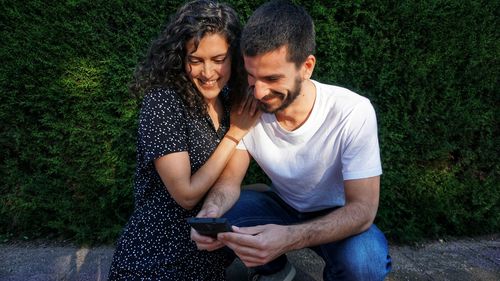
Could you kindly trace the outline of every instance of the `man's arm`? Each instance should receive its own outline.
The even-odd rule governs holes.
[[[344,182],[345,187],[346,205],[324,216],[305,223],[294,225],[266,225],[236,229],[236,233],[219,233],[219,239],[233,250],[247,266],[251,267],[264,264],[289,251],[337,241],[359,233],[369,228],[375,217],[378,207],[380,184],[380,176],[365,179],[349,180]]]
[[[201,213],[204,211],[210,213],[212,217],[221,217],[225,212],[231,208],[239,197],[241,184],[249,165],[251,159],[249,153],[245,150],[241,150],[237,149],[234,153],[220,176],[208,193],[203,205]]]
[[[233,154],[224,170],[214,185],[208,193],[201,210],[196,217],[221,217],[225,212],[231,208],[239,197],[241,183],[247,171],[250,161],[250,154],[245,150],[237,150]],[[191,239],[196,242],[198,249],[211,251],[219,248],[225,246],[215,239],[198,234],[195,230],[191,229]]]
[[[298,225],[293,231],[298,233],[296,245],[296,249],[328,243],[340,240],[362,232],[368,229],[373,223],[378,209],[380,186],[380,176],[368,178],[344,181],[345,197],[346,202],[344,206],[324,216],[304,224]]]

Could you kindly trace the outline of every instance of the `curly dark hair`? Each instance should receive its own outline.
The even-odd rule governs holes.
[[[241,28],[237,13],[229,5],[209,0],[198,0],[186,3],[172,16],[166,27],[152,44],[144,60],[138,65],[134,74],[134,79],[130,87],[133,94],[140,97],[151,88],[169,88],[174,90],[178,93],[192,113],[207,113],[207,106],[201,94],[188,77],[184,68],[186,53],[186,43],[193,38],[196,49],[200,41],[206,34],[220,34],[225,37],[229,45],[229,51],[231,55],[231,76],[227,85],[230,90],[230,96],[233,102],[238,101],[244,90],[246,80],[243,74],[244,69],[239,47],[239,43]]]

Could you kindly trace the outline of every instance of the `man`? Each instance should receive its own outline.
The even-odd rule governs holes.
[[[196,241],[199,249],[212,250],[227,246],[249,267],[254,267],[261,280],[292,280],[295,274],[293,266],[287,262],[285,252],[309,247],[325,260],[324,280],[383,280],[392,266],[385,237],[373,223],[378,208],[381,170],[375,112],[368,100],[346,89],[320,83],[311,79],[316,60],[313,54],[315,46],[314,24],[303,8],[285,1],[272,1],[264,4],[253,13],[242,32],[241,45],[250,86],[263,113],[259,121],[239,145],[224,171],[207,196],[199,217],[227,217],[233,226],[234,232],[220,233],[215,240],[192,231],[192,239]],[[244,190],[240,193],[240,185],[252,156],[272,181],[271,190],[263,192]]]

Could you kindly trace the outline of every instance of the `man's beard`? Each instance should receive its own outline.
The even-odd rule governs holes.
[[[268,104],[259,101],[258,105],[261,110],[266,113],[275,113],[283,110],[287,108],[299,95],[301,90],[302,84],[300,77],[296,77],[293,89],[286,94],[274,91],[271,92],[271,94],[267,95],[262,99],[264,99],[272,97],[276,97],[282,99],[282,103],[281,104],[278,108],[274,109],[270,109]]]

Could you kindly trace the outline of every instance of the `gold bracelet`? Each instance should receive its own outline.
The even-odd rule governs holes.
[[[238,145],[239,141],[235,138],[227,134],[224,136],[224,137],[232,141],[237,145]]]

